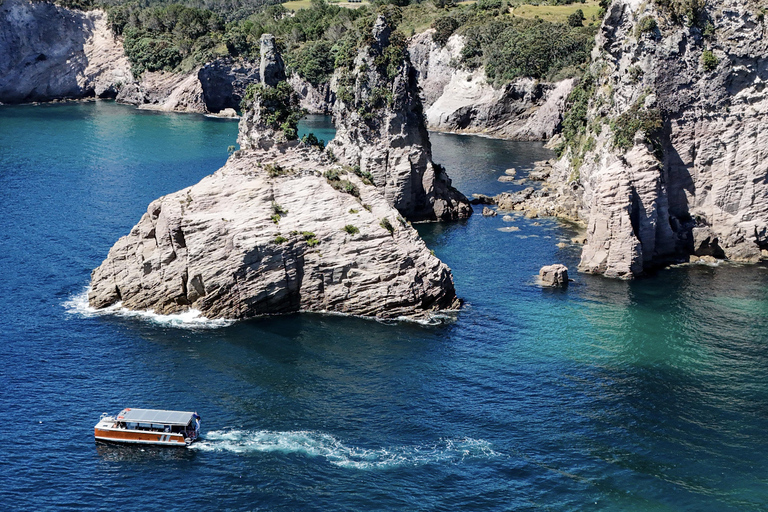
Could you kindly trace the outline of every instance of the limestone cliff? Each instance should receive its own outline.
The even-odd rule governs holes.
[[[153,201],[137,225],[111,249],[106,260],[92,274],[89,302],[98,309],[118,302],[129,309],[151,309],[159,313],[173,313],[195,308],[210,318],[244,319],[258,315],[308,311],[328,311],[383,318],[423,318],[436,311],[459,308],[449,268],[430,252],[413,228],[403,220],[377,187],[367,184],[348,169],[332,161],[323,150],[292,139],[284,121],[295,106],[271,102],[288,90],[272,38],[262,38],[262,82],[250,91],[252,106],[241,120],[240,141],[244,149],[235,153],[222,169],[193,186]]]
[[[426,127],[414,69],[405,50],[405,38],[398,32],[393,32],[384,17],[380,16],[372,26],[370,40],[362,41],[351,63],[336,70],[332,83],[337,97],[333,110],[337,134],[328,146],[330,151],[340,162],[357,168],[383,191],[385,197],[403,215],[412,221],[460,219],[470,217],[472,210],[467,199],[453,187],[444,169],[432,162],[431,145]]]
[[[259,81],[259,70],[257,65],[244,60],[218,59],[187,73],[176,73],[163,71],[147,72],[143,73],[139,80],[135,80],[122,85],[116,98],[120,102],[134,105],[142,109],[175,112],[218,113],[226,109],[238,109],[247,84]]]
[[[216,60],[187,73],[147,72],[137,79],[131,72],[131,65],[124,53],[122,42],[110,30],[106,13],[100,10],[85,12],[63,8],[48,2],[24,0],[6,0],[0,4],[0,103],[21,103],[94,97],[111,98],[146,109],[187,112],[216,113],[228,108],[237,109],[247,84],[258,80],[258,67],[246,61],[227,59]]]
[[[130,70],[130,64],[124,54],[122,45],[113,38],[108,27],[106,14],[101,11],[84,12],[62,8],[46,2],[31,2],[27,0],[5,0],[0,5],[0,103],[16,103],[80,98],[92,96],[101,97],[115,97],[120,86],[133,80]]]
[[[498,89],[487,83],[484,68],[471,71],[456,68],[455,64],[460,58],[465,39],[460,35],[452,35],[444,47],[439,45],[431,39],[435,30],[431,29],[410,38],[408,50],[416,72],[424,104],[428,128],[435,130],[468,133],[480,133],[496,137],[515,140],[547,140],[559,131],[567,96],[573,88],[574,80],[568,79],[555,83],[542,82],[529,78],[520,78]]]
[[[579,269],[627,279],[661,263],[706,255],[748,262],[757,261],[768,247],[768,106],[765,89],[768,73],[765,57],[768,52],[768,31],[759,2],[740,0],[688,2],[689,10],[680,10],[680,4],[665,2],[669,7],[639,0],[613,0],[598,36],[590,71],[571,100],[573,113],[585,107],[584,119],[575,116],[566,158],[555,169],[553,182],[559,182],[559,195],[575,198],[581,217],[589,224]]]

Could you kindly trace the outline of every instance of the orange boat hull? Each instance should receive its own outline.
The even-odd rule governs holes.
[[[120,429],[108,429],[94,428],[95,440],[100,441],[133,444],[146,444],[166,446],[187,446],[184,437],[180,434],[174,434],[158,432],[148,432]]]

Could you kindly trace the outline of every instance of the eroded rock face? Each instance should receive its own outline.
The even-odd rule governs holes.
[[[196,308],[209,318],[243,319],[258,315],[308,311],[330,311],[385,318],[426,317],[430,312],[458,308],[450,269],[431,254],[414,229],[398,219],[399,215],[373,186],[366,186],[354,176],[346,177],[360,189],[360,198],[335,190],[325,178],[307,168],[322,170],[313,152],[304,148],[287,157],[279,152],[238,153],[222,169],[193,186],[152,202],[137,225],[114,245],[104,263],[92,273],[89,304],[100,309],[122,300],[122,307],[139,310],[150,309],[160,313],[174,313]],[[286,169],[285,175],[271,177],[261,162],[271,160]],[[278,206],[283,213],[277,223],[271,220]],[[360,231],[350,235],[345,229],[347,225]],[[386,217],[393,232],[381,226]]]
[[[435,130],[468,133],[480,133],[511,140],[547,140],[559,131],[567,97],[574,85],[574,79],[568,79],[555,83],[542,82],[528,78],[520,78],[500,88],[495,88],[486,81],[484,68],[472,71],[455,68],[451,63],[460,59],[465,40],[459,35],[452,35],[443,48],[432,40],[434,30],[430,29],[411,38],[409,42],[409,54],[416,70],[429,128]]]
[[[373,181],[383,192],[387,200],[405,217],[412,221],[451,220],[470,217],[472,210],[466,198],[453,187],[444,169],[432,162],[431,146],[422,112],[415,72],[407,56],[404,37],[398,33],[392,33],[385,19],[379,16],[372,29],[372,43],[359,49],[350,69],[345,68],[337,70],[332,81],[337,99],[333,110],[337,133],[328,148],[341,163],[351,166],[358,166],[363,173],[370,173]]]
[[[553,264],[541,268],[539,272],[539,278],[542,285],[548,287],[564,288],[568,286],[569,280],[567,267],[561,264]]]
[[[259,66],[242,60],[222,59],[209,63],[186,74],[165,72],[145,72],[138,78],[133,75],[121,41],[110,30],[106,13],[100,10],[85,12],[63,8],[50,3],[26,0],[5,0],[0,7],[0,103],[42,102],[61,99],[110,98],[146,109],[165,111],[217,113],[227,108],[238,109],[247,83],[259,80]]]
[[[133,80],[128,60],[124,55],[122,45],[114,40],[108,26],[106,13],[99,11],[84,12],[62,8],[46,2],[31,2],[27,0],[6,0],[0,4],[0,103],[18,103],[92,97],[115,98],[121,85]]]
[[[261,116],[268,110],[262,96],[256,95],[251,109],[241,120],[240,141],[244,149],[235,153],[223,168],[195,185],[152,202],[138,224],[112,247],[106,260],[92,274],[89,303],[99,309],[119,302],[126,308],[176,314],[194,307],[210,318],[244,319],[259,315],[307,311],[328,311],[383,318],[424,318],[437,311],[456,309],[461,305],[456,297],[450,270],[431,253],[415,231],[388,202],[378,187],[364,183],[358,176],[331,160],[321,149],[279,137],[276,130]],[[261,53],[276,67],[281,65],[272,52],[274,46]],[[285,82],[276,82],[274,88],[263,80],[260,86],[275,89],[285,87]],[[274,67],[266,76],[280,76],[280,69]]]
[[[560,181],[560,193],[578,202],[581,216],[589,225],[579,270],[628,279],[651,267],[678,259],[686,261],[689,254],[724,257],[737,261],[757,261],[768,244],[768,131],[768,96],[764,89],[768,80],[766,27],[753,1],[737,0],[707,3],[706,12],[699,20],[673,23],[670,14],[655,3],[632,0],[614,0],[597,38],[591,72],[596,78],[583,138],[592,142],[578,149],[579,171],[567,164],[555,166],[551,181]],[[664,124],[657,133],[635,132],[626,150],[619,147],[609,121],[634,110],[643,113],[658,111]],[[637,28],[641,20],[652,16],[659,28],[643,32]],[[704,34],[705,19],[715,28]]]
[[[287,79],[299,97],[301,107],[305,109],[310,114],[331,115],[334,102],[335,102],[335,94],[331,89],[330,83],[323,83],[315,86],[295,73]]]

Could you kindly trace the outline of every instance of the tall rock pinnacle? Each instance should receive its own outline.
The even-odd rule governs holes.
[[[275,36],[271,34],[262,34],[260,41],[260,75],[262,84],[274,87],[280,82],[286,80],[285,67],[281,56],[276,47]]]
[[[406,49],[406,40],[402,33],[393,31],[385,18],[379,15],[371,30],[371,37],[361,42],[355,55],[350,56],[335,72],[332,84],[338,97],[333,110],[337,133],[329,148],[335,157],[344,164],[359,168],[360,172],[371,176],[376,186],[383,190],[385,197],[402,215],[413,221],[436,220],[452,220],[470,217],[472,210],[466,198],[453,187],[444,169],[432,162],[431,146],[425,122],[414,69],[410,62]]]

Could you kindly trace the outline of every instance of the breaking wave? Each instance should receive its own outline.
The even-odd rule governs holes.
[[[233,324],[234,320],[216,319],[209,319],[203,316],[199,310],[191,309],[183,313],[166,315],[158,314],[151,311],[135,311],[123,308],[120,302],[103,309],[95,309],[88,304],[88,288],[80,293],[71,296],[62,304],[69,314],[85,317],[94,317],[110,315],[125,318],[136,318],[154,324],[166,327],[173,327],[191,329],[214,329],[228,326]]]
[[[499,456],[487,441],[468,438],[458,439],[442,439],[431,445],[403,446],[370,449],[347,446],[331,435],[312,431],[294,431],[284,432],[240,430],[212,431],[205,434],[201,440],[190,446],[195,449],[210,452],[225,451],[242,454],[260,452],[274,452],[302,454],[314,457],[322,457],[332,464],[341,467],[357,469],[383,469],[406,466],[416,466],[434,463],[456,463],[468,460],[493,458]]]

